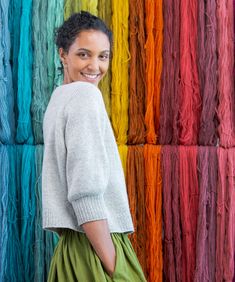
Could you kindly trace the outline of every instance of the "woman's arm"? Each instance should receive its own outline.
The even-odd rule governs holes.
[[[99,220],[97,221],[88,222],[83,224],[82,223],[82,227],[85,232],[87,237],[101,261],[107,273],[112,277],[115,268],[116,256],[115,252],[115,248],[112,241],[108,227],[107,220]]]

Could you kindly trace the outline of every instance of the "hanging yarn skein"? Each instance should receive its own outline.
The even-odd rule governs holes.
[[[64,20],[66,20],[74,13],[76,13],[80,11],[81,9],[81,4],[82,6],[81,1],[83,0],[64,0]]]
[[[216,253],[216,281],[232,281],[234,274],[234,256],[235,240],[234,242],[235,234],[234,226],[235,218],[235,209],[234,205],[235,197],[235,193],[234,189],[235,185],[235,148],[225,149],[221,147],[218,150],[218,185],[217,208],[217,220]]]
[[[219,147],[218,150],[218,185],[217,206],[217,224],[216,245],[216,281],[223,281],[223,263],[224,247],[225,225],[225,201],[226,177],[225,173],[227,158],[226,149]]]
[[[35,227],[34,227],[36,204],[35,199],[35,146],[25,145],[18,145],[17,151],[18,157],[22,164],[18,167],[20,174],[20,183],[19,187],[20,191],[20,207],[19,205],[20,213],[20,237],[21,251],[23,266],[24,281],[32,281],[34,276],[34,255],[35,233],[34,234]]]
[[[0,16],[1,20],[0,29],[0,102],[1,100],[0,107],[0,143],[8,144],[13,143],[14,131],[14,109],[13,111],[14,103],[13,95],[12,76],[11,69],[9,61],[10,59],[10,35],[9,31],[8,22],[9,0],[2,0],[0,4]]]
[[[154,17],[154,2],[150,0],[146,0],[145,3],[145,11],[148,16],[147,18],[146,16],[146,42],[145,46],[146,52],[146,110],[145,117],[146,135],[146,139],[147,143],[151,144],[155,144],[157,136],[156,135],[154,123],[153,99],[154,93],[154,75],[155,71],[154,56],[154,37],[153,33]]]
[[[218,37],[217,43],[218,45],[218,70],[219,74],[218,81],[218,99],[219,97],[218,113],[219,125],[218,129],[220,141],[220,145],[227,148],[230,147],[235,146],[235,103],[234,80],[234,16],[233,5],[232,1],[223,1],[219,0],[221,1],[217,1],[217,15]]]
[[[50,46],[53,45],[54,49],[54,53],[53,60],[55,71],[54,78],[54,82],[53,89],[57,86],[61,85],[63,81],[63,75],[61,75],[61,71],[60,70],[61,64],[57,48],[55,44],[54,43],[54,34],[49,36],[49,33],[48,35],[48,58],[50,55],[50,50],[51,50]],[[56,16],[53,24],[55,28],[59,27],[63,22],[64,10],[63,11],[64,4],[64,0],[56,0],[56,5],[54,10],[52,6],[48,5],[48,19],[51,15],[52,11],[54,11]],[[50,62],[48,66],[48,72],[50,69]],[[49,89],[49,95],[53,92]],[[51,87],[50,80],[49,82],[49,87]],[[49,19],[48,21],[48,29],[49,27]],[[53,1],[49,0],[50,4]]]
[[[145,213],[145,183],[144,170],[145,172],[144,163],[144,147],[137,146],[134,150],[135,150],[135,157],[136,175],[137,179],[136,177],[137,204],[137,255],[138,257],[143,270],[146,275],[146,247],[145,249],[146,243],[146,229],[145,220],[146,222]]]
[[[32,12],[32,0],[22,0],[22,12],[20,26],[21,26],[20,33],[20,43],[18,61],[18,82],[17,103],[18,115],[17,120],[16,143],[23,143],[32,144],[33,140],[32,127],[30,113],[31,98],[32,92],[32,64],[33,60],[32,39],[32,28],[31,24]]]
[[[131,214],[133,223],[134,229],[136,232],[137,226],[137,195],[136,197],[137,192],[136,185],[135,166],[134,150],[133,146],[129,146],[128,148],[127,161],[127,176],[126,180],[127,184],[127,191],[130,209]],[[130,239],[133,247],[136,253],[137,253],[137,234],[135,231],[135,233],[131,235]]]
[[[174,252],[173,245],[174,247],[173,226],[172,203],[172,193],[171,172],[170,167],[171,157],[170,146],[162,146],[162,154],[161,158],[163,185],[162,183],[163,189],[163,219],[164,227],[163,225],[164,231],[164,261],[163,259],[164,267],[164,273],[167,281],[176,281],[176,276],[175,263]]]
[[[145,192],[146,222],[146,269],[148,281],[162,281],[163,260],[162,255],[162,187],[161,164],[161,146],[150,145],[146,144],[144,147],[145,171],[145,181],[146,185]]]
[[[163,57],[162,59],[163,38],[163,0],[157,0],[159,1],[154,1],[155,5],[154,9],[155,9],[154,30],[154,36],[155,34],[154,43],[154,52],[155,66],[154,85],[155,83],[154,92],[154,101],[153,99],[154,113],[155,113],[154,118],[155,128],[157,136],[157,142],[159,138],[159,131],[160,109],[160,97],[161,85],[162,65]]]
[[[140,263],[144,272],[146,273],[146,250],[145,246],[146,242],[146,237],[145,214],[145,197],[144,164],[144,155],[143,146],[128,146],[127,165],[127,189],[130,206],[131,213],[134,225],[136,232],[132,234],[130,238],[133,246],[135,250]]]
[[[217,51],[216,40],[217,34],[216,11],[216,1],[210,0],[205,2],[200,0],[198,3],[199,16],[198,27],[198,69],[200,85],[200,91],[202,99],[202,110],[200,119],[199,138],[199,144],[204,145],[217,145],[217,135],[216,131],[217,123],[216,119],[217,93]]]
[[[145,53],[144,46],[145,42],[144,19],[144,4],[142,0],[129,0],[130,18],[129,22],[130,30],[130,51],[131,57],[130,61],[129,98],[129,121],[128,140],[128,144],[143,144],[145,141],[145,126],[144,122],[145,100]]]
[[[125,177],[126,175],[126,162],[127,158],[128,146],[126,145],[118,145],[118,149],[120,157],[121,160],[124,173]]]
[[[233,6],[234,20],[233,25],[234,23],[234,37],[235,35],[235,0],[233,0]],[[234,275],[233,282],[235,282],[235,247],[234,250]],[[234,49],[234,57],[235,55],[235,47]],[[235,70],[234,68],[234,72],[235,74]],[[235,117],[234,118],[235,120]]]
[[[180,185],[179,189],[180,193],[180,209],[182,233],[182,239],[181,243],[182,247],[182,281],[189,282],[193,281],[195,268],[196,252],[196,233],[197,229],[198,207],[198,189],[197,166],[197,146],[179,146],[179,159]]]
[[[41,145],[37,145],[35,149],[35,190],[36,202],[35,223],[35,237],[34,258],[34,280],[37,281],[45,281],[45,273],[44,246],[44,232],[42,226],[42,196],[41,177],[41,173],[43,157],[43,146]]]
[[[11,51],[12,71],[12,77],[15,102],[17,98],[18,86],[18,58],[20,43],[20,24],[22,8],[22,0],[12,0],[10,1],[9,10],[9,19],[8,19],[11,37],[10,39],[11,41]],[[15,112],[17,110],[16,106],[15,108]]]
[[[194,282],[215,281],[215,274],[216,242],[216,201],[217,173],[217,148],[212,146],[210,147],[202,147],[202,146],[198,148],[198,168],[199,190],[199,201],[198,212],[197,227],[196,250],[196,265],[195,269]]]
[[[4,281],[7,276],[6,269],[7,271],[7,257],[8,229],[7,212],[8,204],[8,196],[9,174],[9,160],[7,152],[7,147],[3,145],[0,145],[0,163],[5,165],[0,165],[0,201],[1,205],[0,212],[0,247],[1,245],[0,252],[0,281]]]
[[[177,146],[172,146],[166,145],[162,147],[161,157],[162,175],[163,206],[163,219],[164,241],[163,239],[164,247],[164,258],[163,262],[164,266],[164,274],[167,281],[182,281],[182,266],[181,237],[180,216],[179,181],[179,154]]]
[[[128,1],[122,0],[112,0],[112,26],[114,41],[113,49],[112,70],[112,111],[111,116],[114,133],[118,144],[127,144],[128,118],[128,85],[129,81],[128,76],[128,67],[130,56],[129,52],[128,37],[128,32],[129,28],[128,24],[129,10],[129,5]]]
[[[48,102],[48,87],[47,64],[47,60],[43,59],[47,57],[47,33],[44,31],[47,30],[47,1],[33,0],[32,17],[32,23],[33,27],[32,31],[33,37],[34,55],[33,70],[33,88],[31,108],[32,123],[35,141],[36,144],[43,144],[43,137],[42,126],[44,113]]]
[[[89,11],[91,14],[96,15],[98,14],[97,5],[98,7],[98,0],[82,0],[81,3],[81,9],[85,11]]]
[[[6,146],[7,148],[9,159],[9,175],[8,198],[8,207],[7,205],[8,213],[7,217],[8,219],[8,231],[7,254],[7,276],[5,281],[18,282],[24,282],[22,258],[20,243],[19,232],[20,209],[18,205],[19,201],[19,197],[20,191],[17,192],[18,188],[17,165],[17,158],[16,160],[17,153],[15,145]]]
[[[178,140],[178,132],[177,123],[179,102],[178,98],[179,90],[179,24],[179,0],[174,1],[172,0],[165,0],[163,5],[164,19],[164,31],[163,54],[163,62],[162,81],[161,88],[160,111],[159,138],[159,144],[177,144]]]
[[[228,151],[228,166],[229,164],[228,180],[229,192],[227,198],[227,202],[230,208],[230,212],[228,215],[228,228],[226,244],[227,244],[227,252],[226,256],[225,263],[228,267],[228,274],[231,270],[231,274],[226,275],[226,279],[233,276],[233,282],[235,279],[235,230],[233,226],[234,226],[235,218],[235,209],[234,205],[235,199],[235,188],[234,190],[235,184],[235,148],[230,148]],[[234,257],[233,255],[234,252]],[[234,269],[233,267],[234,264]]]
[[[54,89],[54,85],[55,67],[54,60],[51,58],[54,58],[54,52],[56,51],[54,47],[54,40],[55,22],[57,15],[57,14],[53,12],[57,9],[56,8],[58,1],[54,0],[50,0],[47,4],[47,19],[46,23],[47,37],[47,70],[48,90],[48,94],[49,98]]]
[[[47,69],[48,89],[47,98],[46,105],[47,105],[50,98],[51,94],[56,86],[58,86],[61,84],[62,76],[59,74],[57,72],[60,66],[60,61],[58,53],[57,48],[54,42],[54,35],[55,29],[59,27],[62,24],[63,20],[63,12],[64,0],[50,0],[49,2],[48,0],[47,13],[47,24],[46,22],[47,30]]]
[[[106,74],[102,80],[100,81],[99,86],[100,89],[103,97],[107,113],[108,113],[109,119],[111,116],[111,68],[110,66]],[[107,25],[109,28],[111,25],[111,0],[99,0],[98,3],[98,14],[99,16]]]
[[[180,144],[185,145],[193,145],[197,144],[198,136],[201,102],[199,87],[199,83],[196,60],[197,60],[197,26],[198,4],[198,0],[185,0],[183,3],[181,0],[180,13],[181,22],[180,31],[180,84],[179,107],[179,138]]]

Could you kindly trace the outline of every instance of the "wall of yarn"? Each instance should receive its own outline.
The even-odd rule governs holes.
[[[235,109],[234,76],[234,0],[209,0],[205,1],[191,0],[91,0],[1,0],[0,7],[0,196],[0,281],[46,281],[51,257],[58,240],[57,236],[41,229],[41,172],[43,153],[42,121],[52,90],[62,82],[59,59],[55,45],[53,30],[74,12],[87,10],[102,17],[112,28],[114,35],[113,57],[110,70],[100,85],[107,110],[113,127],[125,173],[131,211],[136,231],[130,238],[149,282],[166,281],[233,281],[235,264]]]

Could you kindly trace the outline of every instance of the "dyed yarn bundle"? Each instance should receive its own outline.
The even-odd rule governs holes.
[[[180,32],[179,34],[179,10],[180,12],[179,0],[171,1],[173,0],[164,0],[163,3],[163,13],[164,23],[163,46],[163,62],[161,95],[160,104],[160,113],[159,136],[159,144],[178,144],[178,115],[179,103],[178,99],[179,91],[179,60],[180,56],[179,47]]]
[[[116,138],[118,144],[122,145],[127,143],[128,117],[128,65],[130,57],[128,43],[128,25],[129,9],[129,5],[128,1],[112,0],[112,29],[114,37],[113,55],[112,62],[112,80],[111,84],[112,92],[112,107],[111,118],[114,131]]]
[[[216,187],[217,181],[217,173],[218,165],[216,147],[199,147],[198,152],[198,163],[199,193],[199,200],[197,225],[196,246],[196,258],[195,281],[203,281],[207,276],[209,281],[215,281],[215,274],[216,252],[216,197],[217,191]]]
[[[146,212],[146,249],[148,250],[148,254],[146,260],[146,265],[149,281],[162,281],[162,270],[163,266],[162,251],[162,217],[161,213],[162,207],[162,184],[160,156],[161,154],[161,146],[145,145],[144,149],[145,171],[146,191],[145,189]]]
[[[198,2],[197,0],[190,1],[186,0],[186,3],[181,2],[180,9],[180,17],[182,20],[180,24],[180,81],[179,104],[179,140],[180,144],[184,145],[188,145],[197,144],[197,139],[199,127],[199,122],[201,107],[201,99],[199,89],[199,83],[197,67],[196,61],[197,59],[197,24]]]
[[[225,280],[232,281],[234,273],[234,219],[235,209],[234,204],[235,194],[234,187],[235,183],[234,179],[235,171],[235,148],[226,149],[220,148],[218,150],[218,180],[217,203],[217,218],[216,257],[216,281]]]
[[[99,86],[100,90],[101,90],[106,108],[109,117],[110,119],[111,113],[111,69],[110,67],[104,78],[100,81]],[[109,26],[111,26],[111,12],[110,14],[111,8],[111,0],[99,0],[98,3],[98,13],[99,17],[103,19],[107,24]]]
[[[61,65],[54,42],[54,29],[73,13],[85,9],[103,18],[112,29],[114,38],[110,70],[100,85],[108,114],[111,120],[126,178],[130,207],[136,232],[130,238],[147,278],[148,282],[163,281],[232,281],[235,277],[235,225],[235,149],[234,33],[235,27],[235,1],[163,0],[159,1],[147,0],[96,0],[92,1],[80,0],[1,0],[0,7],[0,68],[0,223],[0,281],[46,281],[53,252],[58,240],[57,236],[42,230],[41,183],[41,173],[43,157],[43,138],[42,125],[44,113],[54,88],[62,83],[63,77],[59,69]]]
[[[192,281],[193,277],[193,272],[195,268],[196,241],[197,222],[198,210],[198,191],[197,170],[196,155],[197,148],[193,146],[187,147],[179,146],[179,174],[179,178],[180,208],[180,214],[182,229],[182,281]]]
[[[136,6],[136,9],[130,9],[130,17],[129,21],[130,37],[129,41],[131,57],[130,61],[129,70],[130,68],[129,75],[130,76],[129,83],[129,115],[131,118],[129,119],[128,144],[143,144],[145,141],[145,127],[144,123],[145,101],[145,68],[144,70],[145,62],[145,54],[144,47],[145,41],[144,18],[144,9],[143,1],[139,0],[138,1],[130,0],[130,7]]]
[[[131,146],[128,148],[127,163],[127,183],[128,193],[130,208],[134,225],[136,231],[131,238],[132,244],[136,252],[144,271],[146,271],[146,250],[145,246],[146,242],[146,226],[145,205],[146,201],[145,196],[145,191],[144,158],[144,146]]]
[[[162,1],[157,1],[145,0],[145,10],[147,15],[145,24],[146,28],[146,41],[145,45],[146,51],[146,111],[145,115],[146,135],[146,139],[147,143],[152,144],[156,144],[158,137],[158,133],[160,110],[160,95],[161,83],[162,61],[162,48],[163,36],[162,32],[163,28]]]
[[[182,256],[181,239],[180,217],[180,213],[179,180],[179,154],[178,150],[176,146],[169,146],[167,145],[162,147],[162,153],[161,157],[162,161],[162,172],[163,200],[163,207],[164,205],[163,213],[164,235],[164,240],[163,244],[164,252],[164,275],[167,281],[182,281],[182,267],[181,260]]]
[[[16,138],[16,142],[19,143],[33,144],[33,140],[32,123],[30,113],[30,109],[32,97],[32,63],[33,58],[32,41],[32,21],[31,23],[32,15],[32,0],[22,0],[22,13],[20,19],[20,37],[19,41],[18,64],[18,79],[17,83],[18,87],[17,94],[17,121]]]
[[[1,64],[0,71],[0,102],[1,100],[0,107],[0,137],[1,143],[7,144],[13,142],[14,129],[14,124],[13,101],[12,76],[10,65],[10,36],[8,24],[8,19],[9,1],[5,0],[0,2],[0,15],[1,19],[0,34],[0,66]]]
[[[234,71],[234,14],[233,5],[232,1],[219,1],[219,4],[217,8],[218,41],[218,67],[220,74],[218,78],[218,86],[219,98],[218,115],[220,123],[218,128],[221,146],[228,147],[235,146],[235,114]]]
[[[205,2],[199,0],[198,5],[199,22],[198,27],[198,68],[200,89],[200,93],[202,98],[202,109],[200,121],[199,136],[198,141],[200,145],[216,145],[217,141],[217,134],[216,129],[217,125],[216,114],[216,109],[218,97],[217,96],[217,74],[216,74],[218,65],[217,64],[217,47],[216,43],[217,39],[216,4],[214,0]]]
[[[48,89],[49,87],[47,77],[47,65],[41,63],[43,59],[47,57],[47,33],[44,32],[47,28],[47,23],[46,19],[47,15],[47,5],[46,5],[39,1],[34,1],[32,8],[32,23],[33,31],[32,38],[33,36],[34,53],[33,76],[33,94],[31,106],[32,111],[33,129],[36,144],[43,144],[43,138],[42,125],[44,113],[47,105],[49,101],[50,95]]]

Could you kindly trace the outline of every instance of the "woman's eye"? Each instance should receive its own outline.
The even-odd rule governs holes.
[[[105,55],[100,55],[100,59],[103,60],[108,60],[109,59],[109,55],[107,54]]]
[[[80,53],[77,55],[81,58],[87,58],[89,56],[85,53]]]

